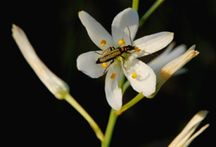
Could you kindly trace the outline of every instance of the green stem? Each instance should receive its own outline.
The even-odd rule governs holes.
[[[121,114],[136,104],[142,99],[144,98],[144,95],[141,93],[138,94],[130,101],[124,105],[123,106],[120,110],[116,112],[118,116],[119,115]]]
[[[102,142],[102,143],[101,147],[109,147],[113,132],[114,128],[118,115],[117,115],[115,110],[111,109],[111,110],[107,126],[104,139]]]
[[[141,27],[146,21],[153,12],[165,1],[163,0],[156,0],[155,2],[143,16],[141,17],[139,26]]]
[[[139,4],[139,0],[133,0],[132,3],[132,8],[137,11],[138,11]]]
[[[103,141],[104,137],[104,136],[101,130],[97,124],[94,120],[86,111],[73,97],[69,94],[66,94],[64,98],[64,100],[66,100],[72,107],[78,111],[89,124],[95,133],[97,137],[100,141]]]
[[[123,95],[129,86],[130,86],[130,82],[128,81],[126,81],[123,86],[122,89],[122,90]]]

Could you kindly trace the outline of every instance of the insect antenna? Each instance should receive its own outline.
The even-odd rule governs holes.
[[[129,38],[130,40],[130,45],[132,45],[131,33],[129,27],[127,26]]]

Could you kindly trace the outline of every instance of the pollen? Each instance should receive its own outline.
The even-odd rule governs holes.
[[[142,51],[141,50],[140,48],[136,47],[135,46],[135,51],[138,52]]]
[[[124,39],[120,39],[119,41],[118,39],[118,45],[123,46],[125,45],[125,40]]]
[[[103,47],[105,46],[107,42],[105,41],[107,40],[101,40],[100,42],[100,46]]]
[[[106,69],[108,66],[108,64],[107,63],[103,63],[101,64],[102,68]]]
[[[110,77],[113,81],[115,79],[117,74],[114,72],[113,72]]]
[[[135,79],[137,78],[137,75],[134,71],[131,75],[132,78]]]

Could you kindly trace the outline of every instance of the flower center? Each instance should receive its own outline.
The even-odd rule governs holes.
[[[105,46],[107,42],[105,41],[107,40],[101,40],[100,42],[100,46],[103,47]]]
[[[115,79],[117,74],[114,72],[113,72],[110,77],[110,79],[114,80]]]
[[[132,78],[135,79],[137,78],[137,73],[135,72],[134,71],[131,75]]]
[[[125,44],[125,40],[123,39],[119,39],[118,42],[119,47],[120,46],[124,46]]]
[[[106,69],[108,66],[108,64],[107,63],[103,63],[101,64],[102,68]]]

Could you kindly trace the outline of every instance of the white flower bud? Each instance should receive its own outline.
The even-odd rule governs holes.
[[[20,50],[24,57],[28,63],[32,68],[36,74],[43,83],[54,96],[59,99],[63,99],[65,95],[69,93],[69,89],[66,83],[63,81],[48,69],[46,65],[41,61],[35,52],[26,35],[22,29],[17,26],[13,24],[12,29],[12,35]]]
[[[208,113],[208,111],[204,110],[202,111],[200,111],[195,115],[194,116],[188,123],[185,127],[174,140],[170,143],[168,147],[188,147],[191,142],[200,134],[210,125],[208,124],[207,124],[202,127],[197,131],[196,130],[201,122],[202,122]]]

